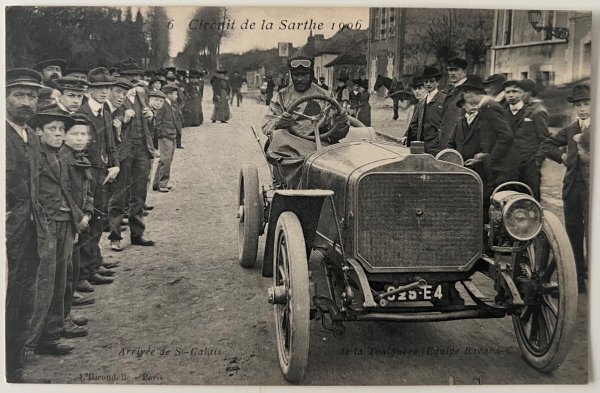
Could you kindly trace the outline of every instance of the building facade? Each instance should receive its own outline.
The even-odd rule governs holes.
[[[549,86],[568,83],[591,77],[591,35],[592,17],[591,12],[564,11],[542,10],[537,26],[548,26],[552,28],[564,28],[568,30],[568,38],[558,38],[548,33],[545,28],[538,32],[532,25],[528,10],[495,10],[494,17],[493,44],[490,49],[488,74],[503,73],[510,79],[532,79],[544,86]]]

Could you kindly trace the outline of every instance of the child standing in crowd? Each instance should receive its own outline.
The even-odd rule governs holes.
[[[168,185],[170,178],[171,166],[175,149],[174,142],[177,135],[182,126],[181,119],[176,104],[178,91],[176,86],[168,85],[162,89],[166,96],[164,104],[157,112],[155,123],[155,131],[158,138],[158,142],[160,154],[160,158],[157,171],[154,179],[153,190],[161,192],[168,192],[172,188]]]
[[[548,138],[541,145],[546,156],[555,161],[566,166],[566,171],[563,181],[562,195],[564,206],[565,227],[571,243],[576,264],[578,280],[578,288],[580,293],[586,293],[587,267],[584,248],[589,252],[588,220],[589,214],[589,193],[586,166],[579,153],[575,136],[589,129],[591,125],[590,96],[590,88],[586,85],[577,85],[572,90],[566,101],[571,103],[577,115],[578,119],[555,135]]]
[[[50,254],[48,260],[40,266],[37,298],[35,311],[31,321],[32,330],[27,345],[27,351],[33,351],[38,354],[63,355],[70,353],[75,347],[60,342],[61,337],[77,337],[87,335],[87,330],[77,326],[63,330],[65,315],[64,309],[68,267],[71,263],[75,228],[73,216],[76,205],[71,195],[68,169],[65,163],[61,160],[59,151],[63,143],[65,133],[74,123],[73,119],[67,115],[54,103],[40,109],[28,122],[36,131],[40,138],[41,146],[41,167],[39,175],[39,202],[46,215],[48,221]]]

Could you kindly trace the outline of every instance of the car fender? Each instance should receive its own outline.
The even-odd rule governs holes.
[[[277,220],[282,213],[288,211],[293,212],[298,218],[302,227],[306,245],[307,257],[309,259],[324,200],[333,195],[333,191],[315,189],[313,190],[277,190],[274,195],[271,204],[262,270],[263,277],[270,277],[273,273],[273,245]]]

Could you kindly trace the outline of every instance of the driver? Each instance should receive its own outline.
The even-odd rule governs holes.
[[[301,98],[315,95],[329,98],[329,92],[312,83],[314,76],[314,60],[309,57],[300,56],[289,59],[287,64],[291,79],[292,85],[280,89],[270,104],[269,109],[263,120],[262,130],[269,138],[266,148],[267,157],[272,164],[278,163],[276,174],[291,188],[296,188],[299,184],[301,176],[301,167],[305,157],[316,150],[316,142],[291,134],[289,130],[306,137],[314,136],[314,126],[310,121],[296,114],[289,114],[288,110],[311,116],[317,116],[329,106],[329,102],[322,100],[310,100],[299,105],[295,109],[289,107],[293,102]],[[319,129],[321,133],[333,130],[327,139],[322,139],[323,146],[335,143],[346,136],[349,130],[348,118],[346,114],[338,113],[332,116],[326,114],[324,121],[320,123]]]

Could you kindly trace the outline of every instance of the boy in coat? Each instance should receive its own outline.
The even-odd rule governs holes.
[[[153,189],[160,192],[169,192],[169,185],[171,166],[175,149],[175,142],[177,133],[181,131],[182,123],[176,106],[178,91],[177,87],[172,85],[168,85],[163,88],[163,91],[166,96],[163,106],[157,110],[155,122],[155,131],[158,138],[158,142],[160,154],[160,158],[156,175],[154,180]]]
[[[586,292],[587,267],[584,250],[584,239],[586,246],[589,246],[588,227],[589,229],[589,206],[588,173],[579,153],[575,136],[590,128],[591,119],[590,104],[590,88],[586,85],[577,85],[572,90],[571,94],[567,97],[567,101],[572,104],[578,119],[556,134],[545,140],[541,146],[547,157],[566,166],[566,171],[563,181],[562,195],[564,206],[565,229],[570,240],[574,255],[577,269],[579,292]],[[585,249],[589,251],[589,247],[585,247]]]

